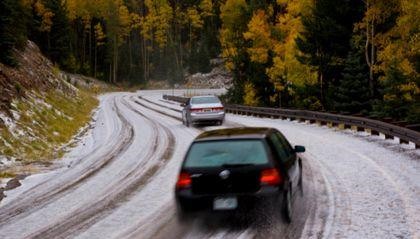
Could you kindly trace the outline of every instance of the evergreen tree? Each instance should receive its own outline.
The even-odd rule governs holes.
[[[328,88],[332,83],[336,83],[341,77],[341,73],[343,69],[343,64],[350,48],[349,40],[352,36],[354,23],[359,21],[362,17],[364,4],[361,0],[353,1],[343,0],[339,1],[335,0],[317,0],[310,16],[306,16],[301,19],[304,27],[304,32],[296,40],[297,48],[305,55],[297,57],[302,63],[307,64],[316,68],[318,72],[318,83],[320,87],[320,99],[325,107],[327,103],[326,101]]]
[[[51,10],[54,15],[52,18],[52,23],[51,30],[46,35],[46,47],[47,53],[52,60],[58,63],[66,69],[71,52],[70,28],[67,10],[64,2],[60,0],[45,0],[45,7]]]
[[[417,107],[419,106],[418,99],[419,95],[414,88],[410,87],[411,85],[407,76],[397,67],[398,63],[394,61],[390,66],[390,67],[385,73],[385,77],[381,80],[382,86],[381,95],[383,95],[382,100],[377,102],[374,106],[374,115],[381,117],[390,117],[396,120],[406,119],[412,122],[418,123],[420,119],[420,113]]]
[[[342,112],[357,113],[363,113],[370,109],[369,75],[369,69],[365,62],[364,53],[364,49],[353,39],[351,44],[352,46],[348,56],[345,62],[345,65],[342,76],[343,77],[338,86],[335,99],[335,109]]]
[[[13,58],[12,49],[18,47],[22,47],[26,41],[26,30],[25,25],[24,10],[22,5],[20,1],[12,0],[2,0],[0,3],[0,61],[5,64],[12,66],[16,66],[16,62]]]
[[[71,35],[70,22],[67,16],[66,4],[60,0],[42,0],[32,3],[32,18],[29,27],[31,31],[29,36],[40,48],[44,54],[45,54],[54,62],[67,69],[69,69],[68,65],[70,65],[71,59],[75,57],[71,57]]]

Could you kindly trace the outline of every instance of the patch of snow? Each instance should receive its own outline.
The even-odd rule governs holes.
[[[0,168],[8,167],[16,163],[16,159],[12,157],[8,157],[0,155]]]
[[[35,104],[33,105],[38,106],[43,106],[48,109],[52,109],[53,107],[52,105],[46,102],[40,98],[36,97],[31,97],[34,101]]]

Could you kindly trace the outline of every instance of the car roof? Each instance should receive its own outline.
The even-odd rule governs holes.
[[[265,138],[274,130],[273,128],[263,127],[239,127],[241,128],[236,128],[220,129],[208,131],[205,132],[196,137],[195,142],[202,141],[215,140],[238,139],[261,139]]]
[[[190,98],[206,98],[210,97],[215,98],[219,98],[217,96],[213,95],[202,95],[198,96],[194,96]]]

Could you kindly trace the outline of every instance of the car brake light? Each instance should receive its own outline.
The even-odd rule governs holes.
[[[191,178],[189,174],[184,172],[181,172],[179,175],[178,180],[176,184],[176,188],[178,189],[185,188],[190,186],[192,182]]]
[[[261,184],[268,185],[277,185],[281,183],[283,179],[277,170],[273,168],[269,169],[266,169],[261,172],[260,181]]]
[[[201,112],[204,110],[201,108],[192,108],[191,111],[194,112]]]
[[[224,107],[217,107],[212,109],[214,111],[220,111],[224,110]]]

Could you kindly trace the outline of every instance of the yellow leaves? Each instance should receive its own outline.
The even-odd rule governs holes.
[[[95,25],[94,30],[96,42],[96,45],[99,46],[104,45],[104,42],[106,38],[106,36],[103,31],[103,29],[100,23],[99,23]]]
[[[204,23],[198,11],[195,7],[192,7],[187,9],[187,16],[191,27],[197,29],[202,28]]]
[[[170,23],[173,18],[173,10],[167,1],[151,0],[146,0],[145,3],[149,13],[142,19],[141,24],[142,28],[141,33],[146,39],[154,39],[157,43],[160,48],[165,47],[167,42],[167,35],[170,28]]]
[[[131,16],[128,9],[125,5],[120,5],[118,9],[118,17],[119,33],[120,37],[122,37],[123,38],[128,36],[131,30]]]
[[[406,77],[412,81],[419,78],[419,73],[416,68],[416,58],[420,53],[420,27],[419,29],[420,21],[419,17],[420,11],[417,0],[401,0],[400,3],[401,9],[395,26],[388,31],[380,35],[376,38],[378,50],[378,60],[379,62],[376,71],[380,73],[386,73],[382,78],[386,78],[387,71],[392,65],[396,64],[395,66],[399,71],[403,72]],[[378,4],[377,8],[390,7],[383,3],[376,3]],[[394,6],[394,12],[396,11]]]
[[[206,17],[213,16],[213,5],[212,0],[202,0],[200,3],[199,7],[201,11],[201,15],[202,17]]]
[[[141,18],[138,14],[134,13],[130,13],[131,24],[131,28],[133,29],[137,29],[140,28],[141,24]]]
[[[258,10],[253,16],[248,25],[248,31],[243,34],[243,37],[247,40],[252,41],[252,47],[248,48],[248,52],[250,55],[251,61],[258,63],[266,63],[268,59],[268,53],[271,44],[271,40],[270,27],[267,21],[267,16],[263,10]]]
[[[257,93],[255,89],[253,84],[251,82],[247,82],[244,86],[244,93],[243,100],[245,105],[252,106],[257,106],[259,103],[259,97],[257,97]]]
[[[39,0],[35,2],[34,6],[36,14],[42,18],[42,20],[41,25],[39,30],[42,32],[50,32],[52,25],[53,24],[52,19],[54,16],[54,14],[50,9],[46,8],[42,2],[42,1]]]
[[[296,55],[300,55],[296,45],[295,40],[299,33],[302,30],[301,15],[307,14],[308,10],[312,4],[312,0],[278,0],[277,3],[281,5],[286,9],[285,13],[278,16],[278,21],[274,28],[281,33],[282,39],[273,39],[273,43],[271,44],[274,54],[272,66],[266,69],[266,72],[269,77],[271,82],[276,86],[277,90],[281,90],[282,86],[279,86],[280,79],[284,79],[296,85],[313,84],[316,80],[316,73],[308,66],[304,65],[297,60]]]
[[[244,15],[248,7],[248,6],[245,0],[227,0],[221,7],[220,11],[221,9],[220,17],[223,23],[224,27],[231,29],[237,29],[235,28],[239,25],[238,23],[244,20]]]
[[[220,31],[220,40],[222,51],[222,57],[226,59],[226,66],[229,70],[233,70],[236,67],[234,62],[238,55],[238,50],[242,48],[243,40],[242,35],[243,27],[246,23],[246,13],[248,6],[244,0],[228,0],[223,4],[221,5],[220,10],[221,10],[220,17],[222,21],[222,27]]]

